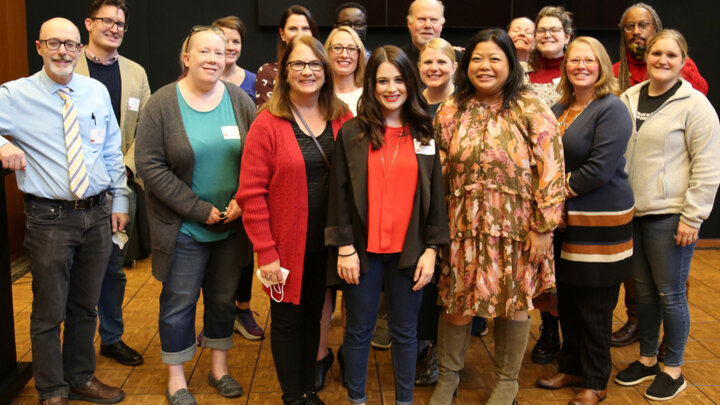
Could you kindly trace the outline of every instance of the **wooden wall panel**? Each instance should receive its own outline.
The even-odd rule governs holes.
[[[28,75],[28,57],[25,0],[0,0],[0,62],[0,84]],[[5,179],[9,243],[11,261],[23,255],[22,245],[24,234],[24,218],[23,195],[17,188],[16,180],[14,175],[7,175]]]

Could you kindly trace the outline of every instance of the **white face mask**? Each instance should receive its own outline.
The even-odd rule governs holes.
[[[281,271],[283,282],[272,284],[262,276],[260,269],[258,268],[256,272],[256,275],[263,285],[270,290],[270,298],[279,303],[283,302],[284,296],[284,288],[289,272],[289,270],[281,267]],[[279,298],[276,298],[276,294],[280,296]]]
[[[283,301],[284,297],[284,283],[280,284],[274,284],[269,287],[270,292],[270,296],[275,302],[280,303]],[[276,298],[275,296],[276,294],[280,294],[280,298]]]

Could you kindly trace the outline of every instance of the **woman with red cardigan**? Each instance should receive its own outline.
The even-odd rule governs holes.
[[[257,254],[260,276],[273,286],[265,290],[271,297],[271,348],[284,404],[323,404],[313,391],[315,360],[318,347],[320,322],[325,286],[327,251],[324,245],[324,233],[330,163],[332,159],[334,139],[340,127],[351,115],[345,105],[335,96],[328,54],[320,42],[308,35],[292,39],[279,62],[278,78],[272,96],[261,111],[249,130],[241,166],[245,170],[240,178],[237,200],[243,211],[243,222]],[[289,271],[286,280],[281,269]]]

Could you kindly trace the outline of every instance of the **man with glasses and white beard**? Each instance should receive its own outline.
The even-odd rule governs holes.
[[[24,246],[30,259],[33,299],[30,320],[33,372],[40,405],[64,405],[70,399],[102,403],[117,403],[126,395],[121,389],[104,384],[95,377],[95,350],[93,342],[97,316],[95,309],[112,247],[111,234],[123,230],[128,221],[128,205],[125,169],[120,148],[121,135],[107,90],[96,80],[72,74],[81,52],[80,35],[76,26],[65,18],[54,18],[42,24],[36,46],[44,64],[43,69],[34,75],[0,85],[0,135],[12,136],[12,141],[0,136],[0,159],[3,168],[16,171],[18,188],[25,193],[25,210],[26,222]],[[113,195],[111,203],[106,193]]]

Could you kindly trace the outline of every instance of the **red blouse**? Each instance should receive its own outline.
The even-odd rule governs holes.
[[[367,251],[371,253],[398,253],[402,250],[412,211],[418,178],[418,165],[414,149],[414,143],[408,126],[403,127],[385,127],[384,145],[380,149],[374,150],[370,147],[368,158],[368,242]]]

